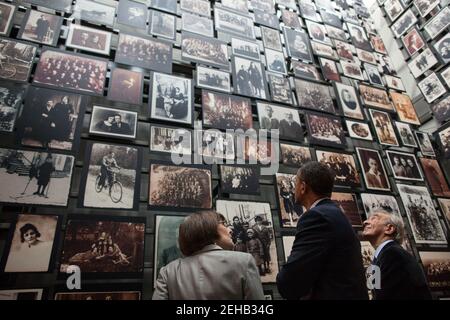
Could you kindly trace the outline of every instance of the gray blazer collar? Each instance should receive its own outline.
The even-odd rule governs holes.
[[[200,250],[193,254],[196,255],[197,255],[201,253],[212,251],[219,250],[224,250],[221,247],[215,244],[209,244],[211,245],[207,245]]]

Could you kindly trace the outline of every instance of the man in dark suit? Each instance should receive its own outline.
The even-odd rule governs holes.
[[[416,259],[401,246],[404,236],[404,226],[402,218],[394,214],[391,214],[386,211],[379,209],[370,215],[370,216],[364,223],[364,229],[363,234],[376,250],[372,264],[379,267],[380,275],[380,287],[373,290],[373,296],[375,300],[392,300],[396,299],[417,300],[431,299],[431,295],[423,272]]]
[[[304,206],[307,210],[300,218],[297,225],[297,232],[290,256],[277,277],[277,284],[280,294],[287,299],[368,299],[365,276],[363,267],[360,243],[355,234],[349,221],[336,203],[330,200],[334,182],[334,175],[327,166],[318,162],[309,162],[298,169],[295,194],[296,202]]]

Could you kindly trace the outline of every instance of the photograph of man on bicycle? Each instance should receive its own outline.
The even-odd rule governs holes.
[[[103,186],[104,189],[108,185],[110,189],[112,185],[114,180],[113,174],[113,168],[120,170],[121,168],[119,167],[115,158],[115,155],[113,151],[109,151],[108,154],[103,157],[101,165],[101,175],[99,183],[99,186]],[[108,184],[104,183],[108,180]]]

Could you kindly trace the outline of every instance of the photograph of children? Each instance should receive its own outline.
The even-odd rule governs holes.
[[[320,57],[319,56],[319,61],[322,69],[322,73],[326,81],[327,80],[340,82],[341,80],[338,68],[337,67],[337,63],[332,60],[327,59]]]
[[[326,85],[321,84],[298,79],[295,79],[295,86],[299,105],[305,108],[331,113],[335,113],[334,104],[330,92],[330,87]]]
[[[0,81],[0,132],[13,132],[14,126],[16,121],[16,117],[22,104],[22,100],[24,99],[26,88],[21,86],[17,84],[11,84],[7,82]]]
[[[302,30],[302,26],[303,24],[298,15],[296,12],[290,11],[286,9],[282,9],[281,11],[282,15],[281,14],[282,21],[286,27],[292,28],[300,31]],[[278,29],[278,25],[274,28]]]
[[[260,177],[260,171],[259,167],[255,166],[243,166],[221,165],[220,168],[220,184],[222,193],[231,194],[245,194],[256,195],[260,193],[259,179]]]
[[[354,228],[358,228],[362,227],[362,220],[357,201],[356,194],[352,193],[337,192],[333,192],[331,196],[331,200],[332,200],[338,204],[342,211],[347,217]]]
[[[196,208],[203,209],[210,209],[212,206],[211,170],[206,166],[187,166],[151,163],[150,166],[149,189],[149,203],[150,207],[158,207],[167,210],[171,208],[188,209],[192,209]]]
[[[303,139],[303,131],[301,125],[300,117],[297,109],[288,108],[261,102],[257,102],[257,106],[260,129],[267,130],[270,134],[270,130],[279,130],[279,138],[283,140],[288,140],[301,142]]]
[[[367,218],[373,213],[381,209],[387,212],[401,217],[401,212],[396,198],[390,195],[379,194],[361,193],[361,198],[366,216]]]
[[[199,0],[180,0],[180,6],[181,10],[191,12],[201,16],[211,17],[211,5],[209,1]]]
[[[0,202],[7,203],[27,204],[34,205],[67,206],[68,199],[74,162],[74,157],[66,155],[44,152],[39,152],[9,149],[0,149],[0,180],[9,182],[4,184],[0,191]]]
[[[442,129],[438,129],[437,139],[440,145],[443,155],[446,159],[450,159],[450,127],[446,126],[448,127]]]
[[[415,156],[412,154],[402,152],[387,150],[386,153],[390,165],[395,178],[397,179],[413,181],[423,181],[423,177]]]
[[[140,300],[141,295],[141,291],[111,291],[109,292],[57,292],[55,296],[54,300],[69,301],[81,301],[92,300],[97,301],[95,300],[102,301],[113,301],[120,300],[118,301],[131,300]]]
[[[115,62],[141,68],[168,73],[172,73],[172,44],[164,41],[153,38],[144,38],[121,33],[120,32],[118,45],[115,57]]]
[[[176,40],[176,17],[170,14],[163,13],[155,10],[150,10],[150,21],[149,34],[154,35],[165,38],[171,40]]]
[[[444,86],[437,76],[434,72],[428,76],[424,79],[418,83],[418,86],[428,103],[431,103],[449,91],[444,87]]]
[[[311,38],[316,41],[329,45],[331,45],[331,41],[329,37],[326,35],[326,31],[324,26],[325,25],[314,22],[307,20],[306,19],[306,24],[308,29],[308,33]]]
[[[403,12],[404,10],[400,0],[386,0],[384,4],[384,9],[391,22],[395,21]]]
[[[403,146],[408,147],[416,148],[418,147],[416,141],[415,141],[413,133],[409,124],[397,121],[395,121],[395,126],[397,130],[398,136],[400,137]]]
[[[421,153],[425,156],[437,157],[436,156],[428,133],[425,132],[415,131],[415,135],[419,145]]]
[[[120,217],[90,216],[87,218],[82,215],[69,215],[69,219],[67,223],[64,241],[60,261],[60,272],[65,273],[70,265],[77,265],[85,275],[92,273],[98,274],[102,273],[105,275],[115,273],[134,274],[143,272],[144,258],[144,246],[145,218],[137,217]]]
[[[266,49],[270,49],[278,51],[282,51],[283,50],[280,37],[279,32],[280,31],[276,30],[262,26],[261,25],[261,30],[262,38],[265,50]]]
[[[287,73],[286,65],[284,56],[282,52],[277,51],[269,49],[266,49],[265,52],[266,63],[267,71],[281,74],[286,75]]]
[[[150,150],[157,152],[172,153],[180,155],[191,155],[191,146],[192,142],[191,131],[185,129],[168,127],[154,126],[152,124],[150,131]]]
[[[196,73],[196,86],[202,88],[210,89],[224,92],[229,93],[231,92],[231,77],[230,73],[211,68],[201,66],[197,64]]]
[[[441,32],[449,26],[450,22],[450,9],[447,5],[437,14],[424,25],[424,29],[432,39],[433,39],[438,36]]]
[[[371,109],[369,109],[373,126],[375,129],[378,139],[382,145],[399,146],[399,145],[392,123],[390,116],[385,112],[380,111]]]
[[[401,78],[395,77],[389,75],[385,75],[384,78],[385,82],[387,87],[393,89],[400,91],[406,91],[406,90],[402,81]]]
[[[182,59],[187,61],[205,64],[209,66],[213,66],[227,70],[230,68],[227,43],[213,38],[204,37],[199,35],[183,32],[182,35],[181,53]]]
[[[136,138],[138,116],[137,112],[130,111],[105,107],[94,105],[92,111],[91,120],[89,130],[89,134],[99,135],[113,138],[134,139]]]
[[[361,26],[356,25],[347,23],[347,28],[351,37],[353,45],[358,48],[371,52],[373,50],[370,43],[364,30]]]
[[[364,81],[364,77],[360,67],[360,64],[358,63],[341,60],[340,62],[342,67],[344,76],[345,76],[362,81]]]
[[[366,63],[364,63],[364,68],[368,77],[369,81],[372,85],[377,85],[383,87],[384,85],[382,78],[378,71],[378,69],[376,66]]]
[[[308,130],[310,143],[327,146],[337,147],[341,148],[346,146],[346,139],[345,132],[342,126],[341,119],[337,117],[329,115],[306,113],[306,119]]]
[[[43,289],[16,289],[12,290],[0,290],[0,300],[41,300],[42,298]]]
[[[419,157],[426,179],[430,187],[431,191],[434,196],[445,197],[450,197],[450,189],[442,170],[439,165],[438,161],[435,159],[431,159],[427,158]]]
[[[193,120],[193,86],[192,79],[185,78],[156,72],[152,72],[151,77],[151,91],[149,101],[151,111],[150,116],[153,119],[168,121],[191,125]]]
[[[244,131],[253,128],[252,107],[250,99],[227,94],[223,94],[205,90],[202,90],[203,125],[210,127],[224,130],[231,129],[243,129]]]
[[[283,165],[300,168],[305,163],[312,160],[312,157],[310,148],[301,146],[282,143],[280,143],[280,148],[281,162]]]
[[[439,62],[433,53],[430,48],[427,48],[424,50],[419,54],[414,57],[408,64],[408,66],[411,72],[415,78],[419,77],[436,64]]]
[[[420,34],[420,33],[417,28],[412,28],[402,39],[402,41],[406,50],[410,56],[412,56],[421,49],[425,46],[425,42]]]
[[[407,214],[408,220],[412,230],[415,242],[418,244],[447,244],[446,236],[434,207],[433,201],[426,187],[422,186],[415,186],[411,185],[397,184],[397,187]]]
[[[378,151],[377,150],[364,148],[356,147],[356,149],[363,174],[364,179],[367,189],[371,190],[390,191],[390,185],[384,166],[383,162]]]
[[[335,82],[333,83],[335,90],[337,99],[340,107],[344,115],[345,116],[351,118],[360,120],[364,120],[364,115],[363,115],[360,103],[354,87],[349,85],[342,84],[342,83]]]
[[[89,56],[76,54],[72,54],[60,51],[46,49],[41,54],[34,77],[34,83],[40,84],[53,87],[57,87],[97,95],[103,95],[103,91],[105,84],[108,65],[108,60],[93,58]]]
[[[316,150],[316,155],[317,159],[320,163],[325,164],[335,173],[335,186],[352,187],[361,187],[361,182],[358,168],[356,166],[355,160],[352,154],[332,152],[320,150]]]
[[[372,141],[374,140],[369,126],[367,123],[352,121],[345,119],[347,120],[345,120],[348,131],[350,137],[363,140]]]
[[[277,190],[279,199],[279,205],[281,217],[281,227],[296,228],[298,220],[300,216],[303,212],[303,207],[295,202],[295,195],[296,175],[280,173],[276,173]]]
[[[257,43],[232,37],[231,41],[232,51],[233,55],[236,55],[241,56],[245,58],[253,59],[257,61],[260,61],[260,49],[258,44]]]
[[[37,46],[4,38],[0,38],[0,78],[3,79],[20,82],[27,82],[29,77],[30,72],[33,66],[33,61],[37,50]]]
[[[235,154],[234,135],[232,134],[220,132],[219,130],[211,129],[205,131],[201,130],[197,130],[195,137],[196,141],[195,147],[197,150],[197,155],[202,156],[205,163],[216,162],[217,159],[224,159],[231,160],[235,159]]]
[[[268,99],[268,94],[266,78],[264,70],[262,63],[253,61],[246,59],[238,57],[233,57],[233,76],[236,93],[241,95],[248,96],[253,98]]]
[[[126,103],[128,104],[141,105],[142,101],[142,97],[144,78],[144,74],[141,72],[128,70],[115,67],[117,68],[112,69],[110,74],[109,87],[107,96],[109,100],[111,100]]]
[[[0,2],[0,35],[7,36],[8,36],[10,31],[12,27],[11,23],[16,9],[16,6],[12,4],[2,2],[1,4]]]
[[[89,0],[77,0],[73,9],[73,13],[72,17],[75,19],[79,19],[84,20],[100,25],[105,25],[109,27],[113,27],[116,11],[116,6],[108,5]]]
[[[254,24],[252,18],[226,10],[219,6],[215,6],[214,11],[214,15],[215,29],[226,33],[235,35],[255,40]]]
[[[175,14],[177,14],[177,0],[150,0],[150,7]],[[143,2],[147,2],[149,1],[145,1]]]
[[[449,222],[450,224],[450,199],[438,198],[438,202],[442,211],[442,213],[446,216],[448,224]]]
[[[440,291],[448,289],[448,284],[450,280],[450,253],[441,251],[419,251],[419,255],[424,268],[424,272],[426,276],[428,281],[428,285],[432,291]]]
[[[392,24],[390,28],[393,32],[395,37],[399,38],[408,30],[418,22],[418,20],[414,13],[413,13],[411,9],[409,9],[404,13],[403,13],[401,17]]]
[[[388,54],[386,50],[386,48],[382,39],[379,35],[369,35],[370,41],[375,51],[382,54]],[[367,52],[369,51],[364,51]]]
[[[76,148],[78,143],[78,138],[82,123],[86,99],[81,95],[54,90],[35,87],[30,87],[25,102],[25,104],[17,121],[17,137],[21,144],[27,146],[64,150],[72,150]]]
[[[277,102],[293,105],[293,95],[290,83],[289,78],[285,78],[285,77],[272,74],[267,74],[267,75],[272,101]]]
[[[313,60],[311,49],[310,47],[308,34],[306,32],[302,32],[283,27],[283,32],[288,54],[291,58],[298,59],[308,62],[312,62]]]
[[[251,254],[254,258],[260,274],[262,283],[274,283],[279,269],[277,260],[278,260],[277,250],[275,242],[273,222],[269,203],[218,200],[216,204],[216,211],[225,216],[228,225],[231,230],[231,234],[234,245],[234,251],[246,252]]]
[[[58,41],[61,27],[63,20],[61,17],[33,10],[29,10],[27,13],[18,36],[21,39],[48,45],[56,46]]]
[[[342,41],[347,41],[347,34],[343,30],[333,27],[334,26],[325,25],[325,28],[329,37],[335,39]]]
[[[109,56],[112,33],[103,31],[96,29],[74,24],[70,24],[69,32],[66,43],[66,46],[73,48],[78,49]]]
[[[201,35],[207,37],[214,37],[213,20],[209,18],[186,12],[183,11],[181,20],[182,26],[182,30]]]
[[[336,46],[336,51],[340,58],[346,59],[347,60],[351,62],[355,61],[353,54],[356,50],[354,46],[346,42],[337,40],[334,40],[335,48]]]
[[[248,11],[248,1],[246,0],[222,0],[221,3],[221,5],[229,9],[232,9],[238,12],[245,13],[249,12]]]
[[[117,23],[125,25],[131,27],[139,29],[146,29],[146,25],[148,16],[148,12],[147,5],[143,3],[138,2],[129,0],[120,0],[119,5],[117,11]]]
[[[450,34],[446,34],[446,35],[433,45],[434,48],[441,60],[446,64],[450,61]]]
[[[385,90],[372,87],[366,85],[360,84],[359,87],[360,94],[362,101],[365,105],[380,108],[389,111],[395,111],[394,107],[389,99],[387,92]]]
[[[59,11],[66,12],[71,12],[72,2],[71,0],[60,0],[56,1],[52,0],[25,0],[28,2],[32,4],[37,6],[41,6]]]
[[[444,123],[448,120],[450,119],[450,95],[448,95],[441,100],[431,106],[431,109],[436,120],[440,123]]]
[[[141,160],[139,149],[126,146],[107,144],[94,142],[87,145],[86,153],[86,159],[80,186],[83,188],[80,191],[79,203],[81,207],[121,209],[134,209],[138,205],[137,200],[139,196]]]
[[[309,64],[294,60],[291,60],[291,66],[293,70],[295,77],[297,77],[311,80],[322,81],[323,79],[321,74],[315,65]]]

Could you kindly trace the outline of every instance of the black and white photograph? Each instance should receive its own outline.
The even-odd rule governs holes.
[[[253,42],[233,37],[231,41],[231,43],[232,51],[233,55],[241,56],[245,58],[253,59],[257,61],[260,61],[260,50],[259,45],[255,42]]]
[[[316,81],[322,81],[323,79],[321,73],[315,65],[302,62],[294,60],[291,60],[291,66],[293,70],[295,77],[297,77],[311,80]]]
[[[443,156],[447,159],[450,158],[450,127],[448,126],[442,126],[444,127],[438,129],[437,134],[437,140],[439,144],[442,151]]]
[[[230,160],[234,160],[236,154],[235,152],[234,135],[229,133],[224,133],[218,130],[212,129],[202,131],[204,130],[196,130],[194,138],[196,139],[195,141],[196,155],[203,157],[204,162],[209,164],[212,163],[216,163],[223,159]]]
[[[340,63],[341,64],[344,76],[345,76],[362,81],[364,81],[364,77],[359,63],[352,62],[341,60]]]
[[[150,207],[158,207],[166,210],[175,209],[210,209],[212,206],[211,170],[206,166],[189,166],[155,163],[151,163],[149,173],[149,203]]]
[[[114,25],[115,14],[116,12],[116,7],[94,1],[88,0],[77,0],[75,5],[74,5],[72,17],[75,19],[79,19],[89,21],[89,22],[110,27]]]
[[[320,57],[319,56],[319,61],[321,66],[323,77],[324,75],[325,80],[328,80],[336,82],[340,82],[341,80],[338,68],[336,62],[332,60]]]
[[[359,20],[357,14],[353,8],[351,8],[342,12],[342,17],[344,21],[357,25],[359,25]]]
[[[256,24],[258,24],[272,28],[277,29],[279,28],[279,19],[277,15],[268,13],[257,9],[254,9],[253,14],[254,12],[254,19]],[[234,0],[230,0],[233,1],[234,3]],[[244,1],[247,2],[246,0]]]
[[[107,96],[109,100],[110,100],[136,105],[141,105],[142,101],[142,95],[144,80],[144,75],[142,72],[129,70],[115,67],[111,70],[109,82],[109,87]]]
[[[347,41],[347,36],[345,32],[341,29],[333,27],[334,26],[325,25],[325,28],[329,37],[338,40],[343,41]]]
[[[33,65],[33,61],[37,51],[37,46],[0,37],[0,53],[1,57],[0,72],[0,79],[9,80],[19,82],[27,82]]]
[[[150,0],[150,7],[175,14],[177,14],[177,0]],[[143,2],[147,2],[149,1],[145,1]]]
[[[445,214],[447,220],[450,224],[450,199],[439,198],[437,199],[443,214]]]
[[[232,34],[251,39],[255,39],[255,33],[254,29],[253,20],[250,16],[246,16],[232,12],[232,11],[225,10],[221,7],[216,5],[214,9],[214,15],[215,29],[227,33]]]
[[[232,9],[238,12],[244,13],[248,12],[248,1],[246,0],[221,0],[221,5],[227,8]]]
[[[130,300],[132,301],[141,300],[141,291],[115,291],[102,291],[98,292],[94,291],[72,292],[57,292],[55,295],[54,300],[67,301],[84,301],[88,300],[101,301],[126,301]]]
[[[316,5],[312,2],[300,1],[299,4],[300,11],[303,18],[308,19],[314,21],[320,21],[317,16],[316,10],[317,12]]]
[[[274,14],[276,12],[275,10],[274,1],[272,0],[250,0],[251,7],[254,9],[256,9]]]
[[[28,2],[32,4],[37,6],[41,6],[58,11],[70,13],[71,12],[72,2],[71,0],[60,0],[56,1],[52,0],[25,0]]]
[[[298,31],[287,28],[283,28],[283,32],[287,49],[288,54],[291,58],[298,59],[308,62],[312,62],[313,60],[311,49],[309,42],[309,38],[307,34],[303,32]]]
[[[274,229],[271,211],[269,203],[257,202],[238,201],[218,200],[216,204],[216,211],[224,215],[227,221],[227,226],[232,230],[231,235],[234,245],[234,251],[250,253],[254,259],[260,275],[262,283],[275,283],[278,272],[279,271],[277,250],[275,242]]]
[[[435,291],[437,290],[441,292],[448,289],[448,285],[450,278],[450,253],[441,251],[419,251],[419,254],[430,289],[430,290]],[[442,297],[438,300],[448,300],[448,297]]]
[[[0,132],[13,132],[17,117],[25,95],[26,88],[20,85],[7,83],[6,81],[0,81]]]
[[[117,11],[117,23],[125,25],[131,27],[139,29],[146,29],[146,25],[148,16],[148,12],[147,5],[136,1],[126,0],[120,0]]]
[[[335,40],[334,41],[334,42],[338,56],[343,59],[353,62],[355,61],[353,54],[356,50],[354,46],[353,45],[343,41]]]
[[[281,227],[296,228],[299,218],[303,212],[303,207],[295,202],[295,197],[296,175],[280,173],[276,173],[276,178],[278,197],[281,219]]]
[[[351,37],[353,45],[358,48],[371,52],[373,50],[365,32],[365,30],[360,26],[359,26],[352,24],[347,23],[347,28]]]
[[[389,111],[393,111],[395,110],[390,100],[386,90],[376,88],[361,84],[360,83],[359,88],[360,94],[362,101],[365,105],[378,108]]]
[[[8,249],[5,248],[5,254],[3,259],[4,272],[9,273],[36,272],[47,272],[51,270],[52,254],[56,235],[57,235],[59,224],[59,216],[55,215],[18,214],[10,236]]]
[[[337,117],[329,115],[322,114],[318,114],[306,113],[306,119],[308,130],[308,136],[310,143],[326,146],[337,147],[346,147],[346,139],[345,132],[342,126],[341,119]]]
[[[86,97],[80,95],[57,90],[40,88],[31,86],[28,91],[24,106],[17,122],[17,138],[20,144],[27,146],[48,149],[71,150],[76,150],[86,104]]]
[[[401,212],[397,201],[395,197],[391,195],[378,194],[364,193],[360,194],[366,216],[368,217],[372,214],[381,209],[382,210],[394,215],[401,217]]]
[[[407,31],[418,22],[418,20],[411,8],[410,8],[402,14],[402,16],[394,23],[390,27],[393,32],[395,37],[399,38]]]
[[[447,244],[446,237],[439,220],[432,200],[426,187],[422,186],[415,186],[411,185],[397,184],[397,187],[407,214],[408,219],[413,233],[414,239],[417,244]]]
[[[324,25],[314,22],[307,20],[306,19],[306,23],[308,30],[309,35],[313,40],[329,45],[331,45],[331,41],[329,37],[326,34],[326,30]]]
[[[181,46],[182,51],[181,55],[183,60],[195,62],[229,70],[230,68],[227,43],[213,38],[204,37],[199,35],[183,32],[182,35],[182,42]]]
[[[108,67],[108,60],[98,58],[94,58],[90,56],[54,50],[45,49],[41,54],[33,79],[34,83],[50,87],[55,87],[80,92],[96,95],[103,95],[106,79],[106,75]]]
[[[8,36],[13,24],[11,23],[16,9],[16,6],[12,4],[2,2],[1,4],[0,2],[0,10],[2,19],[0,21],[0,35],[4,36]]]
[[[316,150],[316,157],[319,162],[328,166],[335,174],[335,186],[350,187],[361,187],[361,181],[358,169],[353,155],[351,154],[325,151],[321,150]]]
[[[276,50],[282,52],[282,46],[280,36],[280,34],[278,30],[276,30],[262,26],[261,29],[261,33],[264,46],[265,49],[269,49]]]
[[[191,12],[201,16],[211,17],[211,5],[209,1],[201,0],[180,0],[180,6],[181,10]]]
[[[340,83],[337,82],[333,83],[335,90],[338,103],[344,116],[351,118],[360,120],[364,120],[364,116],[362,112],[361,106],[355,89],[353,86],[347,85]]]
[[[183,12],[181,21],[182,23],[182,30],[201,35],[208,37],[214,37],[213,20],[206,17],[200,16],[186,12]]]
[[[144,252],[145,218],[141,217],[125,217],[73,215],[69,215],[60,259],[60,273],[66,273],[69,265],[77,265],[85,277],[89,275],[98,277],[100,274],[112,276],[116,273],[138,277],[142,275],[144,264]]]
[[[179,155],[190,155],[192,148],[192,140],[191,131],[186,129],[163,126],[152,125],[150,129],[150,150],[154,152],[171,153]]]
[[[418,83],[418,86],[428,103],[431,103],[443,95],[448,92],[447,90],[434,72],[428,76],[424,79]]]
[[[202,95],[203,126],[224,130],[231,129],[241,129],[245,131],[249,129],[253,128],[252,107],[250,99],[232,95],[224,94],[203,90]]]
[[[260,177],[260,168],[256,166],[244,166],[224,165],[220,165],[220,180],[221,192],[227,194],[245,194],[256,195],[260,193],[259,179]]]
[[[333,192],[330,199],[336,203],[340,208],[344,214],[348,218],[353,228],[361,228],[363,226],[359,208],[356,193],[338,192]]]
[[[439,62],[433,53],[430,48],[427,48],[424,50],[418,55],[411,60],[408,64],[408,66],[411,72],[415,78],[419,77],[436,64]]]
[[[369,125],[366,123],[348,120],[347,119],[345,120],[348,131],[350,137],[353,138],[369,141],[374,141]]]
[[[418,147],[416,142],[411,128],[409,124],[397,121],[395,121],[395,126],[397,130],[398,136],[399,136],[403,146],[408,147],[416,148]]]
[[[149,118],[191,125],[193,121],[193,84],[191,79],[155,72],[151,73],[151,89],[149,103],[151,112]]]
[[[356,50],[357,56],[361,61],[372,64],[373,65],[377,65],[377,61],[375,55],[371,52],[370,52],[357,48]],[[376,68],[375,66],[374,68],[378,70],[377,66]]]
[[[444,123],[448,120],[450,119],[450,95],[448,95],[436,103],[431,106],[431,109],[436,120],[440,123]]]
[[[395,76],[397,75],[394,65],[391,58],[389,56],[376,53],[377,59],[378,57],[379,65],[378,63],[379,71],[382,72],[384,74]]]
[[[236,135],[236,145],[237,155],[238,159],[242,159],[251,163],[258,162],[262,164],[267,164],[274,163],[278,160],[277,155],[278,151],[278,145],[270,139],[261,138],[259,139],[253,135]]]
[[[391,22],[395,21],[402,13],[404,9],[400,1],[401,0],[386,0],[384,4],[384,9]]]
[[[285,140],[297,141],[299,142],[303,140],[303,131],[301,125],[300,117],[297,109],[288,108],[267,103],[261,102],[257,102],[257,106],[260,129],[269,130],[279,130],[279,138]]]
[[[70,188],[73,167],[75,160],[73,156],[46,152],[29,151],[12,149],[2,149],[0,151],[0,181],[7,181],[0,190],[0,202],[7,203],[37,205],[60,206],[67,206]]]
[[[425,156],[436,157],[436,155],[433,148],[429,134],[425,132],[415,131],[415,136],[419,145],[421,153]]]
[[[197,64],[196,73],[196,86],[200,88],[204,88],[229,93],[231,92],[231,77],[230,73],[215,69],[201,66]]]
[[[423,170],[425,176],[432,193],[432,195],[440,197],[450,197],[450,189],[443,172],[439,164],[438,160],[434,159],[419,157]]]
[[[356,150],[361,167],[365,183],[367,189],[373,190],[386,191],[390,191],[390,185],[382,159],[378,151],[377,150],[357,147],[356,146]]]
[[[335,50],[331,46],[320,43],[315,41],[311,41],[311,46],[314,54],[320,56],[321,56],[335,60],[339,60],[339,58]]]
[[[384,75],[384,80],[388,88],[393,89],[400,91],[406,91],[402,79],[400,78],[388,75]]]
[[[146,38],[120,33],[119,36],[119,40],[115,57],[115,62],[141,68],[170,73],[172,70],[172,45],[171,43],[153,38]]]
[[[322,111],[330,113],[335,113],[334,104],[331,95],[329,86],[313,82],[305,81],[306,80],[295,79],[295,86],[299,105],[302,107],[318,111]]]
[[[446,34],[446,35],[436,42],[433,46],[438,56],[442,61],[445,65],[446,64],[450,61],[450,34]]]
[[[63,18],[59,16],[48,14],[33,10],[28,10],[22,24],[18,37],[18,38],[47,45],[56,46],[58,41],[62,23],[63,22]]]
[[[387,150],[386,154],[395,179],[405,180],[412,181],[423,181],[422,173],[416,158],[414,154],[406,153],[397,151]]]
[[[90,134],[122,139],[135,139],[136,135],[138,118],[137,112],[130,111],[94,105],[92,109],[92,112],[89,129]]]
[[[446,85],[450,88],[450,66],[445,69],[445,70],[440,73],[441,78],[444,80]]]
[[[12,301],[17,300],[30,300],[28,301],[36,300],[40,300],[42,299],[43,289],[15,289],[11,290],[0,290],[0,300],[8,300]]]
[[[365,70],[370,83],[373,85],[377,85],[383,87],[384,85],[382,78],[379,72],[377,67],[371,64],[365,63],[364,64],[364,68]]]
[[[266,49],[265,51],[266,65],[267,71],[285,75],[287,74],[286,64],[285,62],[285,58],[282,52],[277,51],[269,49]]]
[[[296,12],[290,11],[286,9],[282,9],[281,11],[281,15],[282,21],[286,27],[292,28],[301,31],[302,29],[303,24],[300,18]],[[278,29],[278,26],[274,28]]]
[[[92,142],[87,146],[82,178],[80,184],[79,205],[82,207],[94,208],[125,209],[131,210],[137,208],[139,195],[141,159],[140,149],[121,145]]]
[[[233,57],[233,75],[235,90],[236,93],[242,95],[252,97],[252,98],[269,99],[268,94],[266,77],[262,63],[238,57]]]
[[[422,37],[420,33],[416,27],[414,27],[407,33],[402,37],[402,41],[406,50],[410,56],[412,56],[426,45],[426,43]]]
[[[322,9],[321,8],[320,13],[323,23],[342,29],[342,22],[340,16],[332,12],[337,12],[335,11],[331,12],[327,10]]]
[[[377,135],[379,141],[381,145],[395,146],[399,146],[399,145],[393,126],[391,119],[388,113],[381,111],[369,109],[372,121],[373,126]]]
[[[285,78],[285,77],[272,74],[267,74],[269,86],[272,101],[286,104],[293,105],[293,95],[290,83],[289,78]]]
[[[73,48],[109,56],[112,33],[103,31],[96,29],[74,24],[70,24],[69,31],[66,42],[66,46]]]
[[[450,22],[450,9],[447,5],[437,14],[424,25],[424,29],[432,39],[436,38],[439,34],[449,26]]]
[[[415,7],[416,7],[422,17],[426,17],[430,12],[440,4],[440,0],[414,0],[413,2]]]
[[[292,144],[280,143],[280,153],[281,163],[284,165],[298,168],[309,161],[312,161],[311,149],[307,147]]]
[[[151,10],[149,16],[150,16],[149,27],[149,34],[164,38],[166,39],[176,41],[176,16],[155,10]]]

